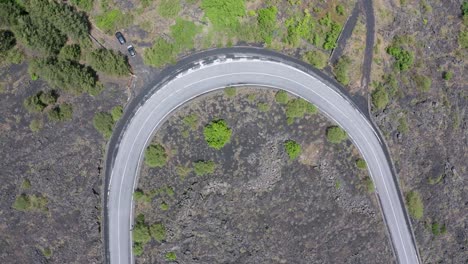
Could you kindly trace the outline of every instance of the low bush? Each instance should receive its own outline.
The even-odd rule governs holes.
[[[14,203],[12,207],[16,210],[21,211],[48,211],[47,205],[48,201],[47,197],[32,195],[22,194],[18,196],[17,196]]]
[[[58,94],[53,90],[51,90],[47,92],[41,92],[37,95],[39,95],[39,99],[43,104],[47,105],[51,105],[56,103],[58,98]]]
[[[451,71],[447,71],[443,73],[443,79],[447,81],[450,81],[453,77],[453,72]]]
[[[418,89],[419,90],[423,92],[427,92],[430,90],[432,83],[432,82],[431,78],[424,75],[415,75],[414,78],[414,80]]]
[[[169,208],[169,204],[168,204],[164,201],[163,200],[160,204],[160,209],[163,211],[167,211]]]
[[[231,134],[232,136],[232,131],[224,120],[215,120],[210,122],[210,123],[206,125],[203,132],[205,140],[209,146],[215,149],[219,150],[226,145],[226,144],[230,142]]]
[[[373,193],[375,190],[375,186],[371,178],[369,177],[367,177],[364,179],[366,187],[368,193]]]
[[[73,114],[73,110],[71,105],[69,104],[63,104],[56,107],[55,107],[48,112],[48,118],[52,121],[56,122],[61,121],[68,121],[72,119]]]
[[[191,171],[192,169],[189,167],[181,166],[177,166],[176,168],[176,172],[178,176],[179,176],[181,180],[184,180],[188,175]]]
[[[198,125],[198,116],[195,114],[191,114],[186,116],[185,116],[182,121],[186,127],[190,128],[190,130],[195,131],[197,129]]]
[[[118,9],[114,9],[105,12],[102,14],[95,17],[96,24],[98,28],[99,28],[107,33],[110,33],[116,31],[120,22],[121,21],[125,19],[125,15],[119,10]]]
[[[284,142],[284,146],[285,150],[288,155],[290,160],[293,160],[297,158],[301,153],[301,145],[296,142],[292,140],[288,140]]]
[[[277,103],[283,104],[287,104],[289,100],[288,95],[286,91],[281,90],[279,91],[275,94],[275,99]]]
[[[150,226],[150,233],[151,235],[155,240],[159,242],[163,242],[166,238],[166,230],[165,226],[161,223],[155,223]]]
[[[136,189],[133,194],[133,198],[138,202],[143,202],[150,203],[153,197],[152,196],[152,195],[144,193],[142,190]]]
[[[214,173],[216,166],[216,164],[212,161],[198,161],[194,163],[194,171],[197,176],[201,176]]]
[[[315,113],[316,109],[313,105],[301,98],[297,99],[289,100],[287,104],[286,105],[286,115],[288,119],[289,120],[293,121],[295,117],[296,118],[303,118],[306,112]]]
[[[330,126],[332,127],[328,127],[326,131],[327,140],[332,143],[338,144],[347,139],[347,133],[341,128],[337,126]]]
[[[24,179],[21,186],[22,189],[27,189],[31,188],[32,184],[31,186],[31,182],[27,179]]]
[[[70,2],[82,10],[88,12],[92,10],[94,4],[94,0],[71,0]]]
[[[343,16],[345,12],[345,10],[344,6],[339,4],[340,5],[337,5],[335,9],[337,14],[341,16]]]
[[[240,25],[239,19],[245,15],[246,11],[245,4],[245,0],[202,0],[201,7],[210,21],[213,25],[216,30],[232,30],[234,31],[238,29]]]
[[[459,34],[458,39],[459,46],[465,49],[468,49],[468,31],[466,30],[461,30]]]
[[[42,112],[45,108],[47,105],[43,103],[40,99],[40,93],[38,93],[38,94],[30,96],[24,100],[23,104],[27,111],[31,113],[35,113]]]
[[[170,64],[175,62],[176,50],[174,47],[174,45],[162,38],[158,38],[155,42],[151,48],[145,50],[143,57],[144,59],[144,63],[151,66],[158,67],[162,66],[169,63]]]
[[[270,109],[270,105],[266,103],[261,102],[257,104],[258,109],[262,112],[268,112]]]
[[[387,53],[391,55],[396,61],[395,62],[395,66],[398,70],[403,71],[408,70],[413,64],[414,57],[412,52],[405,50],[402,48],[393,44],[387,48]]]
[[[177,17],[175,25],[171,26],[170,31],[171,29],[171,34],[174,39],[174,46],[177,52],[193,49],[194,45],[194,39],[196,35],[199,31],[199,29],[193,22],[184,20]],[[174,0],[169,0],[172,1]]]
[[[257,20],[259,28],[259,32],[260,36],[265,43],[270,44],[272,44],[271,43],[273,39],[273,34],[276,28],[276,23],[277,9],[275,6],[271,6],[271,7],[259,9],[258,12]]]
[[[116,122],[120,119],[123,114],[123,107],[121,106],[116,106],[112,108],[111,113],[112,118],[115,124],[115,122]]]
[[[162,17],[169,18],[177,16],[181,9],[181,7],[180,0],[161,0],[160,4],[158,6],[158,12]]]
[[[228,87],[224,89],[224,92],[227,97],[234,97],[237,93],[237,91],[235,87]]]
[[[144,250],[144,246],[140,243],[135,243],[134,241],[133,246],[133,254],[136,256],[141,256],[143,254]]]
[[[286,35],[285,40],[290,46],[296,47],[300,42],[302,38],[309,41],[311,40],[312,33],[315,27],[315,23],[311,16],[309,12],[305,11],[302,15],[295,16],[290,18],[285,21],[285,25],[287,30],[287,34]]]
[[[135,243],[139,243],[143,246],[151,240],[150,231],[149,233],[149,228],[146,224],[144,220],[144,216],[145,215],[141,214],[137,216],[137,220],[134,227],[132,234],[134,244]]]
[[[177,257],[176,258],[176,253],[174,252],[169,252],[165,254],[165,257],[167,261],[176,261]]]
[[[93,120],[93,124],[96,129],[102,134],[105,139],[109,139],[111,137],[114,124],[114,121],[111,114],[104,112],[99,112],[94,116]]]
[[[16,39],[13,33],[14,32],[12,32],[8,30],[0,30],[0,53],[6,52],[15,47],[16,43]]]
[[[405,134],[409,132],[409,130],[406,116],[399,118],[398,123],[397,130],[401,133]]]
[[[165,149],[162,145],[158,144],[157,145],[153,144],[150,144],[145,151],[145,164],[150,167],[162,167],[166,164],[168,157]]]
[[[378,109],[383,110],[388,105],[389,101],[389,99],[388,94],[386,90],[383,86],[379,86],[376,90],[374,90],[371,96],[372,102],[374,106]]]
[[[363,170],[367,168],[367,165],[364,159],[360,158],[356,160],[356,167]]]
[[[423,216],[424,211],[424,207],[420,194],[416,191],[410,191],[406,196],[406,202],[408,207],[408,211],[410,215],[414,218],[418,220],[422,218]]]
[[[345,86],[349,84],[350,80],[349,73],[349,69],[351,62],[350,58],[346,56],[342,56],[335,65],[334,68],[334,73],[336,78],[341,84],[345,85]]]
[[[327,65],[328,57],[325,53],[318,51],[310,51],[305,53],[303,59],[308,63],[319,69],[322,69],[326,67]]]
[[[335,48],[336,48],[336,44],[339,36],[341,32],[341,27],[338,23],[334,22],[332,22],[330,26],[330,30],[326,33],[324,42],[323,47],[326,50],[331,50]]]

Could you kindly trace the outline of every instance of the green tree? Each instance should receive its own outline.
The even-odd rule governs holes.
[[[231,134],[232,136],[232,131],[224,120],[214,120],[209,123],[209,124],[205,126],[204,130],[204,134],[205,140],[209,146],[218,150],[219,150],[223,147],[228,143],[230,142]]]
[[[356,163],[356,167],[363,170],[367,168],[367,165],[364,159],[360,158],[358,159],[357,159],[355,163]]]
[[[94,0],[71,0],[70,2],[79,8],[87,12],[91,11],[92,9],[94,4]]]
[[[406,196],[406,202],[408,207],[408,211],[410,215],[414,218],[418,220],[422,218],[423,217],[424,209],[423,203],[420,195],[419,192],[415,191],[410,191]]]
[[[284,142],[284,147],[288,155],[290,160],[294,160],[295,159],[300,155],[301,151],[301,145],[296,142],[292,140],[288,140]]]
[[[335,76],[338,81],[339,82],[345,86],[349,84],[350,80],[349,73],[349,69],[351,62],[350,58],[346,56],[342,56],[338,61],[334,67],[334,70]]]
[[[337,144],[347,139],[347,133],[341,128],[337,126],[332,126],[327,128],[326,135],[329,142]]]
[[[7,30],[0,30],[0,53],[6,52],[13,48],[16,44],[16,39],[14,35],[11,31]]]
[[[409,69],[413,64],[414,57],[412,52],[403,49],[402,47],[396,46],[396,44],[393,44],[387,48],[387,53],[389,54],[396,60],[395,63],[396,68],[401,71],[405,71]]]
[[[144,245],[143,247],[142,243],[133,243],[133,254],[136,256],[141,256],[143,254],[144,250]]]
[[[48,112],[48,116],[50,120],[55,122],[58,121],[68,121],[72,119],[73,114],[73,110],[71,105],[69,104],[63,104],[61,105],[56,107],[52,109]]]
[[[388,94],[385,88],[381,86],[380,86],[375,90],[374,90],[371,96],[372,102],[375,107],[380,110],[385,109],[389,102],[389,99]]]
[[[136,243],[140,243],[142,246],[147,243],[151,240],[151,238],[148,226],[145,224],[144,219],[144,215],[140,214],[137,218],[133,231],[133,242]]]
[[[197,176],[201,176],[214,173],[214,172],[216,168],[216,164],[212,161],[198,161],[194,163],[194,171]]]
[[[93,120],[93,124],[96,129],[97,130],[102,134],[105,139],[109,139],[111,137],[114,124],[114,121],[111,114],[104,112],[99,112],[94,116]]]
[[[40,96],[39,92],[38,94],[33,95],[25,99],[23,103],[24,106],[28,112],[33,113],[42,112],[45,108],[47,105],[42,102],[39,97]]]
[[[38,94],[41,102],[46,105],[51,105],[56,103],[58,98],[58,94],[53,90],[51,90],[47,92],[41,92]]]
[[[343,16],[345,11],[345,10],[344,6],[339,4],[339,5],[336,6],[336,13],[341,16]]]
[[[155,145],[156,144],[152,144],[147,147],[147,148],[145,152],[145,162],[147,166],[152,167],[162,167],[166,164],[168,157],[166,151],[163,146],[159,144]]]
[[[123,107],[121,106],[116,106],[112,108],[111,112],[112,118],[114,121],[114,123],[118,121],[121,117],[123,114]]]
[[[79,45],[77,44],[70,44],[72,45],[67,45],[63,47],[60,51],[59,56],[61,59],[75,61],[79,61],[80,59],[81,53],[81,49]]]
[[[128,61],[125,56],[119,52],[115,52],[115,51],[102,48],[90,52],[87,58],[87,62],[96,70],[112,75],[122,76],[130,73]]]

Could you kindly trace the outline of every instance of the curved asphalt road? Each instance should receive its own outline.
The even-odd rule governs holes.
[[[122,263],[133,263],[131,233],[133,218],[133,203],[132,194],[136,184],[145,149],[157,129],[176,108],[197,96],[226,86],[239,85],[250,85],[280,88],[305,99],[314,104],[326,115],[347,131],[349,136],[366,161],[377,191],[384,216],[399,263],[419,263],[418,256],[396,182],[393,177],[385,152],[378,135],[366,118],[357,107],[329,83],[295,63],[265,57],[255,50],[247,49],[248,53],[233,53],[231,58],[203,61],[197,66],[182,71],[159,82],[149,93],[146,98],[141,98],[142,103],[134,106],[134,111],[124,116],[126,123],[121,125],[110,143],[106,171],[108,178],[106,226],[106,245],[108,261],[113,264]]]

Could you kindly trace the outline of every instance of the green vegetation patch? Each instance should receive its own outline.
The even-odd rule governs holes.
[[[315,51],[310,51],[305,53],[303,57],[304,60],[308,63],[319,69],[322,69],[326,67],[327,65],[328,60],[328,56],[324,53],[320,51],[317,51],[313,50]]]
[[[169,252],[165,254],[165,257],[167,261],[176,261],[177,259],[176,253],[174,252]]]
[[[374,90],[371,96],[372,102],[374,106],[378,109],[383,110],[387,106],[389,102],[389,98],[388,94],[386,90],[383,86],[379,86],[378,88]]]
[[[140,243],[135,243],[134,241],[133,246],[133,254],[136,256],[141,256],[143,254],[144,250],[144,246]]]
[[[419,90],[423,92],[428,92],[430,89],[432,85],[432,81],[430,77],[423,75],[415,75],[414,78],[414,80],[418,89]]]
[[[326,131],[327,140],[332,143],[338,144],[347,139],[347,133],[341,128],[337,126],[330,126],[332,127],[328,127]]]
[[[150,226],[150,233],[151,235],[155,240],[159,242],[163,242],[166,238],[166,230],[165,226],[161,223],[155,223]]]
[[[237,91],[235,87],[228,87],[224,89],[224,92],[227,97],[234,97],[237,93]]]
[[[221,30],[225,29],[230,30],[237,30],[240,25],[239,19],[245,15],[246,11],[245,4],[245,0],[202,0],[201,7],[204,11],[206,15],[213,25],[216,30]]]
[[[85,11],[88,12],[92,10],[94,4],[94,0],[71,0],[69,1],[80,9]]]
[[[141,245],[148,243],[151,239],[149,228],[145,222],[144,215],[140,213],[137,217],[135,225],[132,234],[134,243],[141,243]]]
[[[453,72],[451,71],[447,71],[443,73],[443,79],[447,81],[450,81],[453,77]]]
[[[214,172],[216,168],[216,164],[212,161],[196,161],[198,162],[194,162],[194,171],[197,176],[201,176],[214,173]]]
[[[43,123],[42,119],[34,119],[30,122],[29,127],[32,132],[36,132],[42,129],[43,127]]]
[[[288,155],[290,160],[293,160],[297,158],[301,153],[301,145],[296,142],[292,140],[288,140],[284,142],[284,147]]]
[[[127,60],[126,56],[125,56],[119,52],[115,52],[115,51],[102,48],[90,52],[87,57],[87,61],[95,70],[103,72],[110,75],[121,76],[129,74],[130,70],[130,67]]]
[[[282,90],[278,91],[275,95],[275,99],[277,103],[283,104],[287,104],[289,100],[288,93],[285,91]]]
[[[155,42],[151,48],[145,50],[143,58],[144,58],[144,63],[151,66],[158,67],[162,66],[168,63],[174,63],[177,52],[173,44],[170,43],[164,39],[160,37]]]
[[[257,104],[258,109],[262,112],[268,112],[270,109],[270,105],[267,103],[265,103],[261,102]]]
[[[258,12],[257,20],[259,27],[259,32],[260,36],[265,43],[270,44],[272,44],[271,43],[273,39],[273,34],[277,26],[276,21],[277,11],[278,11],[276,7],[275,6],[271,6],[271,7],[259,9]]]
[[[51,121],[55,122],[62,121],[68,121],[72,119],[73,115],[73,110],[72,105],[68,104],[62,104],[60,105],[55,107],[48,112],[48,117]]]
[[[104,112],[99,112],[94,116],[93,120],[93,124],[96,129],[97,130],[102,134],[105,139],[109,139],[111,137],[114,124],[114,120],[111,114]]]
[[[171,18],[177,16],[181,9],[181,7],[180,0],[161,0],[161,1],[158,6],[158,13],[163,17],[167,18]]]
[[[371,178],[370,177],[366,177],[364,180],[366,188],[368,193],[373,193],[375,190],[375,186]]]
[[[111,112],[112,120],[113,118],[114,122],[116,122],[120,119],[123,114],[123,107],[119,105],[120,106],[116,106],[112,108]]]
[[[14,203],[12,207],[16,210],[21,211],[48,211],[47,205],[48,201],[46,197],[39,195],[38,196],[34,195],[20,194],[22,195],[17,196]]]
[[[175,49],[180,52],[183,51],[193,49],[194,45],[194,38],[199,31],[199,29],[193,22],[181,19],[177,17],[175,25],[171,26],[171,34],[174,39]]]
[[[95,17],[96,24],[98,28],[99,28],[107,33],[110,33],[116,30],[120,21],[125,20],[125,16],[121,11],[117,9],[112,9],[114,10],[107,11],[102,14]]]
[[[415,191],[410,191],[406,196],[406,202],[408,207],[408,211],[411,216],[416,219],[419,220],[423,217],[424,210],[424,206],[420,195],[419,192]]]
[[[402,71],[406,71],[407,70],[413,65],[414,57],[413,53],[400,47],[395,44],[393,44],[387,48],[387,53],[391,55],[395,60],[395,66],[398,70]]]
[[[3,52],[5,52],[15,47],[16,43],[16,39],[13,33],[14,32],[12,32],[8,30],[0,30],[0,53]]]
[[[209,123],[209,124],[205,126],[204,130],[204,134],[205,140],[209,146],[218,150],[219,150],[223,147],[228,143],[230,142],[231,134],[232,136],[232,131],[224,120],[214,120]]]
[[[294,47],[298,46],[302,38],[309,41],[312,41],[312,33],[315,28],[315,22],[312,18],[308,11],[304,11],[304,13],[300,15],[297,15],[287,19],[285,22],[285,24],[287,31],[285,39],[286,43]]]
[[[158,144],[150,144],[145,151],[145,164],[150,167],[163,167],[167,162],[168,157],[165,149],[162,145]]]
[[[342,56],[335,65],[334,68],[334,72],[335,76],[338,81],[339,82],[344,85],[348,85],[350,81],[349,72],[349,68],[351,64],[351,59],[346,56]]]
[[[356,163],[356,167],[360,169],[365,170],[367,167],[366,161],[364,159],[360,158],[358,159],[357,159],[355,163]]]
[[[21,185],[22,190],[23,189],[27,189],[31,188],[32,184],[31,186],[31,183],[29,179],[24,179]]]
[[[183,121],[184,125],[190,129],[190,130],[195,131],[198,127],[199,122],[198,117],[196,114],[192,114],[185,116],[182,121]]]

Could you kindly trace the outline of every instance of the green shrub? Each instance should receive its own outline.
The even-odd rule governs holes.
[[[182,179],[180,180],[184,180],[188,175],[191,171],[192,169],[190,167],[178,166],[176,167],[176,171],[177,175]]]
[[[125,56],[119,52],[115,52],[115,51],[102,48],[95,50],[88,54],[87,58],[87,62],[96,70],[112,75],[121,76],[129,74],[129,65],[127,60]]]
[[[277,103],[283,104],[287,104],[289,100],[288,95],[286,91],[281,90],[279,91],[275,94],[275,99]]]
[[[180,0],[161,0],[160,4],[159,5],[158,12],[162,17],[169,18],[177,16],[181,9],[181,7]]]
[[[339,82],[345,86],[349,84],[350,80],[349,73],[349,69],[351,62],[350,58],[346,56],[342,56],[338,61],[334,67],[334,70],[335,76],[338,81]]]
[[[72,45],[67,45],[63,47],[60,51],[59,56],[61,59],[66,60],[79,61],[81,54],[81,49],[79,45],[75,44],[70,44]]]
[[[364,181],[365,181],[366,188],[368,193],[373,193],[375,190],[375,186],[371,178],[370,177],[366,177]]]
[[[145,224],[144,219],[144,215],[140,214],[141,215],[137,216],[137,220],[134,227],[132,235],[133,237],[133,242],[136,243],[140,243],[142,246],[147,243],[151,240],[150,232],[149,231],[149,227]]]
[[[344,6],[339,4],[339,5],[336,6],[336,13],[341,16],[343,16],[345,11],[345,10]]]
[[[15,64],[20,64],[24,59],[24,55],[22,51],[15,47],[15,48],[9,50],[4,52],[0,52],[0,66]]]
[[[212,161],[198,161],[194,163],[194,171],[197,176],[201,176],[214,173],[214,172],[216,168],[216,164]]]
[[[109,139],[111,137],[114,124],[114,121],[111,114],[104,112],[99,112],[94,116],[93,120],[93,124],[97,131],[98,130],[105,139]]]
[[[47,197],[41,196],[32,195],[20,194],[22,195],[17,196],[14,203],[12,207],[16,210],[21,211],[48,211],[47,205],[48,201]]]
[[[16,39],[13,33],[14,32],[12,32],[8,30],[0,30],[0,53],[6,52],[10,50],[15,47],[16,43]]]
[[[284,142],[284,147],[288,155],[290,160],[293,160],[297,158],[301,153],[301,145],[296,142],[292,140],[288,140]]]
[[[338,144],[347,139],[347,133],[341,128],[337,126],[330,126],[332,127],[328,127],[326,132],[327,140],[332,143]]]
[[[43,124],[42,119],[33,119],[30,123],[29,127],[32,132],[36,132],[42,129],[43,128]]]
[[[141,256],[143,254],[144,250],[144,246],[140,243],[133,243],[133,254],[136,256]]]
[[[40,95],[40,93],[38,93],[38,94],[30,96],[24,100],[23,104],[27,111],[31,113],[35,113],[42,112],[47,105],[42,102],[39,97]]]
[[[91,11],[92,9],[94,4],[94,0],[71,0],[70,2],[79,8],[87,12]]]
[[[227,97],[234,97],[236,95],[237,91],[235,87],[228,87],[224,89],[224,92]]]
[[[422,200],[420,194],[416,191],[411,191],[407,194],[406,198],[406,202],[408,207],[408,211],[410,215],[414,218],[418,220],[422,218],[423,216],[424,208]]]
[[[174,43],[175,49],[179,52],[187,50],[193,49],[194,45],[194,39],[196,35],[199,31],[199,29],[193,22],[184,20],[180,18],[176,18],[176,25],[171,26],[171,34],[174,39]],[[170,0],[168,1],[174,1]]]
[[[43,104],[47,105],[51,105],[56,103],[58,98],[58,94],[53,90],[51,90],[47,92],[42,92],[38,93],[39,97],[39,99]]]
[[[150,231],[151,235],[156,241],[161,242],[165,240],[166,238],[166,230],[165,226],[161,223],[156,223],[150,226]]]
[[[443,79],[447,81],[450,81],[453,77],[453,72],[451,71],[447,71],[443,73]]]
[[[38,76],[47,81],[50,85],[66,91],[70,91],[76,94],[87,92],[92,95],[98,94],[102,88],[98,85],[96,75],[91,68],[66,60],[58,60],[54,58],[50,58],[48,59],[35,59],[30,62],[29,69],[30,73]]]
[[[73,110],[71,105],[69,104],[63,104],[61,105],[56,107],[52,109],[48,112],[48,117],[50,120],[55,122],[60,121],[68,121],[72,119],[73,114]]]
[[[125,16],[120,10],[116,9],[112,9],[114,10],[107,11],[102,14],[95,17],[96,24],[98,28],[99,28],[107,33],[109,33],[117,30],[119,22],[125,19]]]
[[[26,179],[24,179],[21,186],[22,189],[27,189],[31,188],[32,185],[31,184],[30,180]]]
[[[169,209],[169,205],[164,201],[162,201],[160,205],[160,209],[163,211],[167,211]]]
[[[438,222],[434,222],[431,226],[431,230],[433,235],[437,236],[440,235],[440,226]]]
[[[326,50],[331,50],[335,48],[336,48],[336,44],[339,36],[341,32],[341,26],[338,24],[334,22],[332,22],[330,26],[330,30],[326,33],[324,42],[323,47]]]
[[[327,66],[328,56],[322,52],[318,51],[310,51],[305,53],[303,59],[308,63],[319,69],[322,69],[326,67]]]
[[[268,112],[270,109],[270,105],[266,103],[260,102],[262,103],[258,103],[257,105],[258,109],[262,112]]]
[[[356,164],[357,168],[362,169],[363,169],[363,170],[367,168],[367,165],[364,159],[360,158],[356,160]]]
[[[184,125],[191,129],[193,131],[195,131],[197,129],[198,125],[198,116],[195,114],[192,114],[185,116],[182,121],[183,121]]]
[[[115,122],[116,122],[120,119],[123,114],[123,107],[121,106],[116,106],[112,108],[111,113],[112,118],[115,124]]]
[[[401,133],[406,134],[404,133],[408,133],[409,129],[408,126],[407,119],[406,117],[400,117],[398,121],[399,123],[397,127],[397,130]]]
[[[306,109],[306,113],[311,114],[316,114],[318,111],[317,107],[311,103],[307,102]]]
[[[138,202],[143,202],[150,203],[153,197],[151,196],[153,195],[146,194],[141,190],[138,189],[134,191],[133,195],[134,199]]]
[[[211,22],[216,30],[220,30],[224,29],[231,30],[235,30],[240,26],[239,19],[245,15],[246,11],[245,4],[245,0],[202,0],[201,7],[205,13],[208,18]]]
[[[300,43],[301,39],[304,39],[310,41],[311,39],[312,33],[315,27],[315,23],[312,18],[309,12],[305,11],[302,15],[298,15],[290,18],[285,21],[285,25],[287,30],[287,34],[284,40],[289,44],[295,47]]]
[[[372,102],[374,106],[378,109],[382,110],[383,109],[388,105],[389,101],[389,99],[388,94],[384,87],[380,86],[375,90],[374,90],[371,96]]]
[[[387,53],[391,55],[396,61],[395,60],[395,65],[398,70],[403,71],[408,70],[413,64],[414,57],[412,52],[405,50],[404,49],[393,44],[387,48]]]
[[[147,166],[152,167],[162,167],[166,164],[168,157],[166,151],[162,145],[158,144],[156,145],[152,144],[147,147],[147,148],[145,152],[145,162]]]
[[[416,85],[420,91],[424,92],[428,92],[430,89],[432,84],[432,80],[428,77],[424,75],[415,75],[414,78]]]
[[[271,44],[273,38],[273,34],[276,28],[276,23],[277,9],[275,6],[271,6],[271,7],[259,9],[258,11],[258,15],[257,20],[259,27],[259,31],[260,36],[265,43],[270,44]]]
[[[462,30],[459,35],[458,40],[458,42],[460,46],[461,47],[465,49],[468,49],[468,31],[466,30]]]
[[[223,147],[228,143],[230,142],[231,134],[232,136],[232,131],[224,120],[214,120],[209,123],[209,124],[205,126],[204,130],[204,134],[205,140],[209,146],[218,150],[219,150]]]
[[[286,106],[286,115],[289,120],[294,120],[294,118],[302,118],[306,112],[310,112],[313,113],[316,111],[314,106],[308,102],[301,98],[290,100],[289,100]]]
[[[162,38],[158,38],[155,42],[151,48],[145,50],[143,58],[144,58],[144,63],[151,66],[159,67],[169,63],[170,64],[175,62],[176,50],[173,45]]]
[[[174,252],[169,252],[167,253],[166,253],[165,257],[167,261],[176,261],[177,257],[176,258],[176,253]]]
[[[51,257],[53,253],[51,249],[48,247],[47,248],[43,248],[42,251],[43,255],[47,258],[50,258]]]

